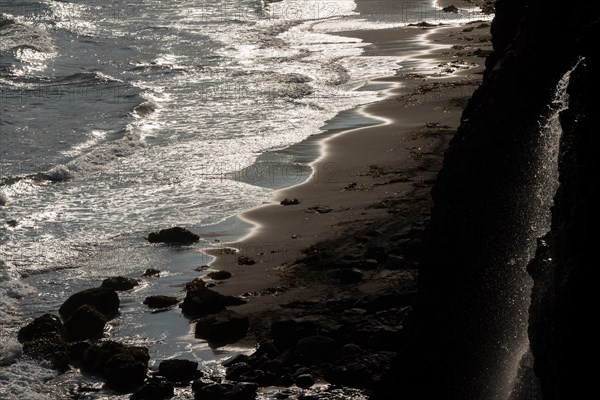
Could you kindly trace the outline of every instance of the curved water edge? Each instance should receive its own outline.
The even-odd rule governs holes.
[[[136,13],[122,13],[117,21],[108,5],[93,9],[97,4],[40,1],[37,8],[13,11],[18,24],[33,27],[48,36],[51,45],[33,49],[18,43],[10,49],[10,64],[0,66],[0,88],[2,92],[2,144],[15,153],[2,153],[0,219],[6,221],[0,228],[2,320],[7,322],[3,336],[13,334],[26,319],[55,309],[69,293],[96,285],[107,275],[139,276],[147,266],[167,271],[161,281],[149,281],[124,298],[122,317],[111,326],[110,336],[154,348],[153,360],[176,356],[196,358],[209,368],[227,354],[215,354],[192,335],[177,313],[161,313],[161,325],[137,300],[148,294],[178,294],[183,283],[199,275],[194,269],[210,260],[194,247],[174,249],[150,247],[141,238],[158,225],[184,224],[203,235],[200,247],[209,247],[215,239],[227,241],[243,232],[242,223],[229,216],[269,199],[273,189],[228,177],[249,166],[267,149],[283,148],[319,131],[322,123],[342,110],[378,99],[382,87],[356,91],[366,81],[393,73],[398,60],[373,57],[361,60],[362,42],[332,35],[337,29],[353,27],[377,29],[378,21],[360,20],[350,8],[339,7],[339,14],[280,21],[271,8],[269,19],[229,17],[208,7],[199,10],[189,3],[191,14],[181,10],[172,15],[172,7],[161,2],[139,0]],[[34,398],[41,378],[53,375],[48,370],[20,358],[12,343],[1,357],[14,381],[13,396]],[[185,58],[186,50],[201,42],[204,46],[197,58]],[[95,55],[100,62],[95,66],[81,66],[80,58]],[[316,57],[334,47],[344,50],[333,57]],[[305,161],[314,156],[303,154],[297,168],[306,172]],[[194,32],[196,17],[204,15],[203,28]],[[171,40],[166,52],[157,43],[157,38]],[[17,36],[4,25],[2,34]],[[360,115],[358,126],[369,119]],[[28,371],[35,379],[22,378]],[[367,75],[353,76],[364,69]],[[133,51],[140,60],[128,56]]]

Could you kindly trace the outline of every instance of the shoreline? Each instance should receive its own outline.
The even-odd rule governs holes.
[[[326,278],[307,279],[318,282],[318,287],[297,277],[298,271],[323,262],[307,261],[307,249],[320,244],[341,241],[352,242],[356,233],[382,221],[403,219],[404,230],[410,230],[416,225],[421,232],[429,210],[429,192],[441,163],[443,152],[459,123],[460,114],[472,92],[479,84],[488,44],[489,23],[474,21],[465,24],[427,29],[426,35],[435,49],[414,57],[415,61],[425,62],[435,60],[434,70],[440,71],[440,75],[416,75],[408,71],[400,75],[375,79],[369,83],[390,85],[383,100],[361,106],[354,110],[369,118],[382,120],[380,124],[353,128],[332,134],[326,131],[317,140],[321,148],[321,155],[311,163],[312,172],[305,182],[274,191],[270,202],[243,212],[237,217],[254,226],[239,241],[222,245],[239,249],[237,254],[223,254],[223,248],[210,249],[205,252],[216,258],[208,265],[212,269],[232,272],[232,279],[217,283],[216,290],[226,295],[243,295],[250,301],[235,310],[255,318],[251,328],[259,342],[265,337],[266,322],[261,314],[277,313],[283,304],[296,298],[320,296],[336,285]],[[353,243],[345,254],[336,254],[346,264],[358,266],[369,259],[364,253],[376,242],[385,242],[380,233],[368,233],[364,243]],[[395,33],[401,38],[414,33],[415,26],[374,31],[352,32],[357,37],[368,35],[373,47],[392,41],[388,34]],[[370,291],[380,290],[382,282],[397,274],[380,262],[374,268],[380,275],[360,284]],[[412,287],[416,282],[416,264],[410,268],[399,268],[408,272]],[[277,203],[286,198],[298,198],[300,205],[282,206]],[[255,265],[237,265],[239,255],[255,260]],[[325,206],[320,212],[307,212],[313,206]],[[397,218],[402,213],[408,214],[405,218]]]

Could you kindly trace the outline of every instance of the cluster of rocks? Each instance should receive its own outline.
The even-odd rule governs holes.
[[[328,314],[315,314],[289,318],[278,318],[272,322],[269,334],[270,340],[261,345],[251,356],[240,355],[229,360],[224,364],[227,369],[226,376],[227,380],[250,382],[262,387],[271,386],[309,388],[319,381],[325,381],[332,384],[355,388],[368,389],[375,387],[388,367],[395,354],[396,349],[403,339],[403,325],[407,309],[398,305],[411,303],[414,299],[406,297],[390,295],[386,298],[366,298],[360,301],[350,299],[346,301],[357,303],[354,309],[347,302],[329,303],[318,305],[307,305],[308,309],[321,309]]]

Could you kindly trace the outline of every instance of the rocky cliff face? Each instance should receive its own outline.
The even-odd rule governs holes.
[[[600,22],[584,28],[576,47],[584,59],[572,73],[568,90],[570,96],[569,107],[561,116],[563,131],[561,146],[563,152],[559,161],[560,186],[555,199],[552,221],[552,229],[545,239],[546,246],[540,246],[535,260],[530,266],[530,272],[535,281],[530,316],[529,330],[532,349],[535,356],[535,371],[541,381],[544,400],[585,398],[592,386],[592,371],[583,365],[581,360],[598,345],[589,326],[592,309],[593,278],[592,273],[597,255],[594,230],[600,224],[600,160],[598,153],[600,146],[598,131],[600,124],[600,99],[598,95],[600,88],[600,50],[597,43],[600,38]]]
[[[539,172],[546,161],[540,145],[540,123],[547,111],[558,81],[574,65],[583,53],[593,52],[593,28],[586,38],[586,47],[577,43],[583,29],[600,17],[600,4],[582,1],[498,0],[492,29],[495,52],[487,60],[484,81],[465,109],[461,126],[446,155],[445,163],[433,193],[434,203],[429,245],[421,270],[419,304],[414,320],[414,338],[403,354],[394,373],[411,399],[508,399],[515,384],[518,365],[527,347],[527,323],[531,284],[526,268],[535,251],[541,221],[547,214],[540,210],[545,205],[539,195]],[[555,209],[551,243],[557,243],[553,263],[539,261],[531,268],[536,278],[531,330],[536,372],[540,375],[545,399],[567,398],[561,390],[574,382],[566,379],[567,365],[574,363],[572,352],[580,349],[573,339],[582,334],[584,327],[578,317],[584,300],[581,290],[586,281],[582,257],[593,250],[589,237],[591,217],[597,217],[598,162],[593,149],[600,149],[592,128],[597,121],[598,100],[593,98],[597,79],[592,72],[598,65],[590,59],[577,70],[571,83],[572,107],[564,115],[565,133],[560,171],[562,184]]]

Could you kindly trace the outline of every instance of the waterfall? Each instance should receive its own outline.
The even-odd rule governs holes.
[[[555,195],[559,186],[559,177],[558,166],[562,128],[560,121],[560,113],[569,108],[569,96],[567,91],[572,73],[582,61],[581,58],[573,68],[566,72],[557,84],[552,101],[549,105],[548,111],[540,123],[538,140],[536,144],[537,150],[537,158],[533,160],[532,211],[530,215],[531,221],[531,236],[535,239],[541,238],[549,232],[551,227],[551,213]],[[527,335],[523,335],[518,344],[514,362],[507,373],[507,382],[505,400],[533,400],[537,398],[538,394],[536,378],[532,370],[533,359],[529,346],[529,340]],[[524,332],[527,332],[528,324],[528,311],[530,304],[530,296],[533,284],[530,278],[526,276],[524,285],[524,303],[522,308],[524,316],[518,318],[524,326]],[[536,245],[529,245],[526,252],[527,264],[535,257]]]

